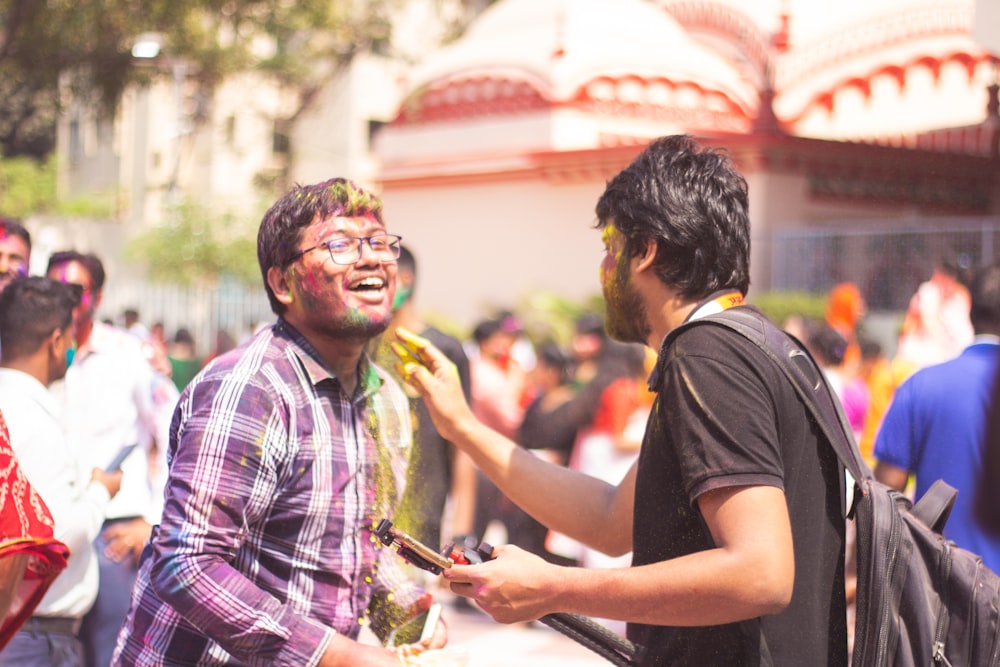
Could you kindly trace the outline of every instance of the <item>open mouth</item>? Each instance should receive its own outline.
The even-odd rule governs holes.
[[[373,305],[382,305],[387,297],[388,282],[384,276],[376,275],[370,275],[365,277],[361,277],[350,282],[347,287],[347,291],[363,302]]]
[[[371,293],[380,292],[385,289],[386,285],[385,279],[380,277],[372,276],[355,281],[350,284],[348,289],[353,292],[366,293]]]

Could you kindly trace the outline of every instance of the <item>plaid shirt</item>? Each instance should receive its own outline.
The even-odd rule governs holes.
[[[379,518],[391,515],[402,493],[411,438],[406,398],[399,386],[365,356],[359,367],[359,384],[353,397],[347,397],[306,339],[281,319],[244,346],[216,360],[183,392],[172,423],[169,452],[170,466],[163,517],[144,552],[130,610],[116,645],[115,665],[316,665],[334,632],[356,639],[368,618],[379,637],[422,593],[406,576],[401,559],[372,535]]]

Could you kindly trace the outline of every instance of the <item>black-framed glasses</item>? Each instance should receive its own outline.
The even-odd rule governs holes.
[[[401,251],[401,236],[389,234],[379,234],[366,237],[340,237],[322,242],[316,245],[298,252],[287,259],[284,263],[286,267],[310,251],[322,248],[327,249],[332,261],[339,265],[351,265],[356,263],[361,259],[364,243],[368,245],[379,261],[386,262],[393,262],[399,258]]]

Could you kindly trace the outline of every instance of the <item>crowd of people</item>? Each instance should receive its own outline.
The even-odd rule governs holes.
[[[503,622],[530,621],[552,612],[575,612],[600,619],[646,649],[643,664],[848,664],[850,584],[843,565],[851,536],[840,490],[844,472],[779,368],[751,342],[725,328],[683,326],[731,308],[744,309],[765,328],[779,328],[745,300],[750,286],[748,187],[726,153],[682,135],[656,139],[608,183],[596,204],[597,226],[605,251],[599,273],[606,311],[577,316],[568,341],[529,340],[517,315],[506,311],[477,323],[467,341],[430,326],[419,313],[417,258],[387,226],[379,197],[345,178],[294,187],[273,204],[260,221],[257,245],[262,282],[276,320],[238,346],[222,338],[208,360],[199,358],[190,331],[180,327],[168,341],[161,325],[146,328],[134,310],[118,325],[98,319],[107,275],[97,255],[68,249],[50,255],[44,276],[28,276],[31,236],[16,220],[0,223],[0,462],[5,482],[0,510],[0,665],[400,665],[424,652],[447,652],[446,620],[415,644],[375,646],[358,640],[364,627],[387,643],[396,628],[427,610],[441,584]],[[893,359],[866,333],[863,294],[850,282],[831,289],[825,319],[787,321],[827,375],[878,478],[917,495],[939,477],[961,490],[946,535],[1000,569],[996,484],[1000,447],[999,391],[1000,265],[960,273],[944,262],[914,297]],[[446,569],[442,583],[418,572],[375,536],[383,517],[430,546],[490,538],[496,547],[492,561]]]

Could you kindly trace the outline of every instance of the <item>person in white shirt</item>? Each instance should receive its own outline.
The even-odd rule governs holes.
[[[138,570],[138,558],[162,512],[162,474],[155,470],[165,465],[164,447],[157,445],[157,439],[167,432],[169,416],[179,394],[171,381],[155,372],[143,354],[141,341],[124,330],[96,321],[106,279],[103,265],[97,256],[73,251],[55,252],[48,260],[47,276],[60,282],[78,285],[82,293],[81,302],[73,311],[73,330],[76,346],[70,367],[63,380],[52,384],[51,391],[64,412],[68,443],[86,465],[104,468],[122,447],[134,444],[140,445],[122,462],[123,477],[120,492],[109,505],[105,524],[97,541],[101,585],[93,609],[85,616],[81,636],[89,665],[109,665],[117,634],[128,611],[131,589]]]
[[[0,296],[0,334],[4,342],[0,364],[0,408],[6,416],[12,446],[29,481],[34,485],[52,513],[55,524],[55,536],[71,549],[67,569],[55,580],[27,622],[0,654],[0,666],[37,667],[83,665],[83,649],[77,635],[83,616],[92,607],[98,591],[98,565],[93,542],[101,528],[107,506],[119,487],[122,473],[108,473],[96,468],[86,473],[66,443],[56,404],[46,387],[66,374],[67,364],[66,350],[71,346],[72,309],[80,297],[70,288],[46,277],[15,278]]]

